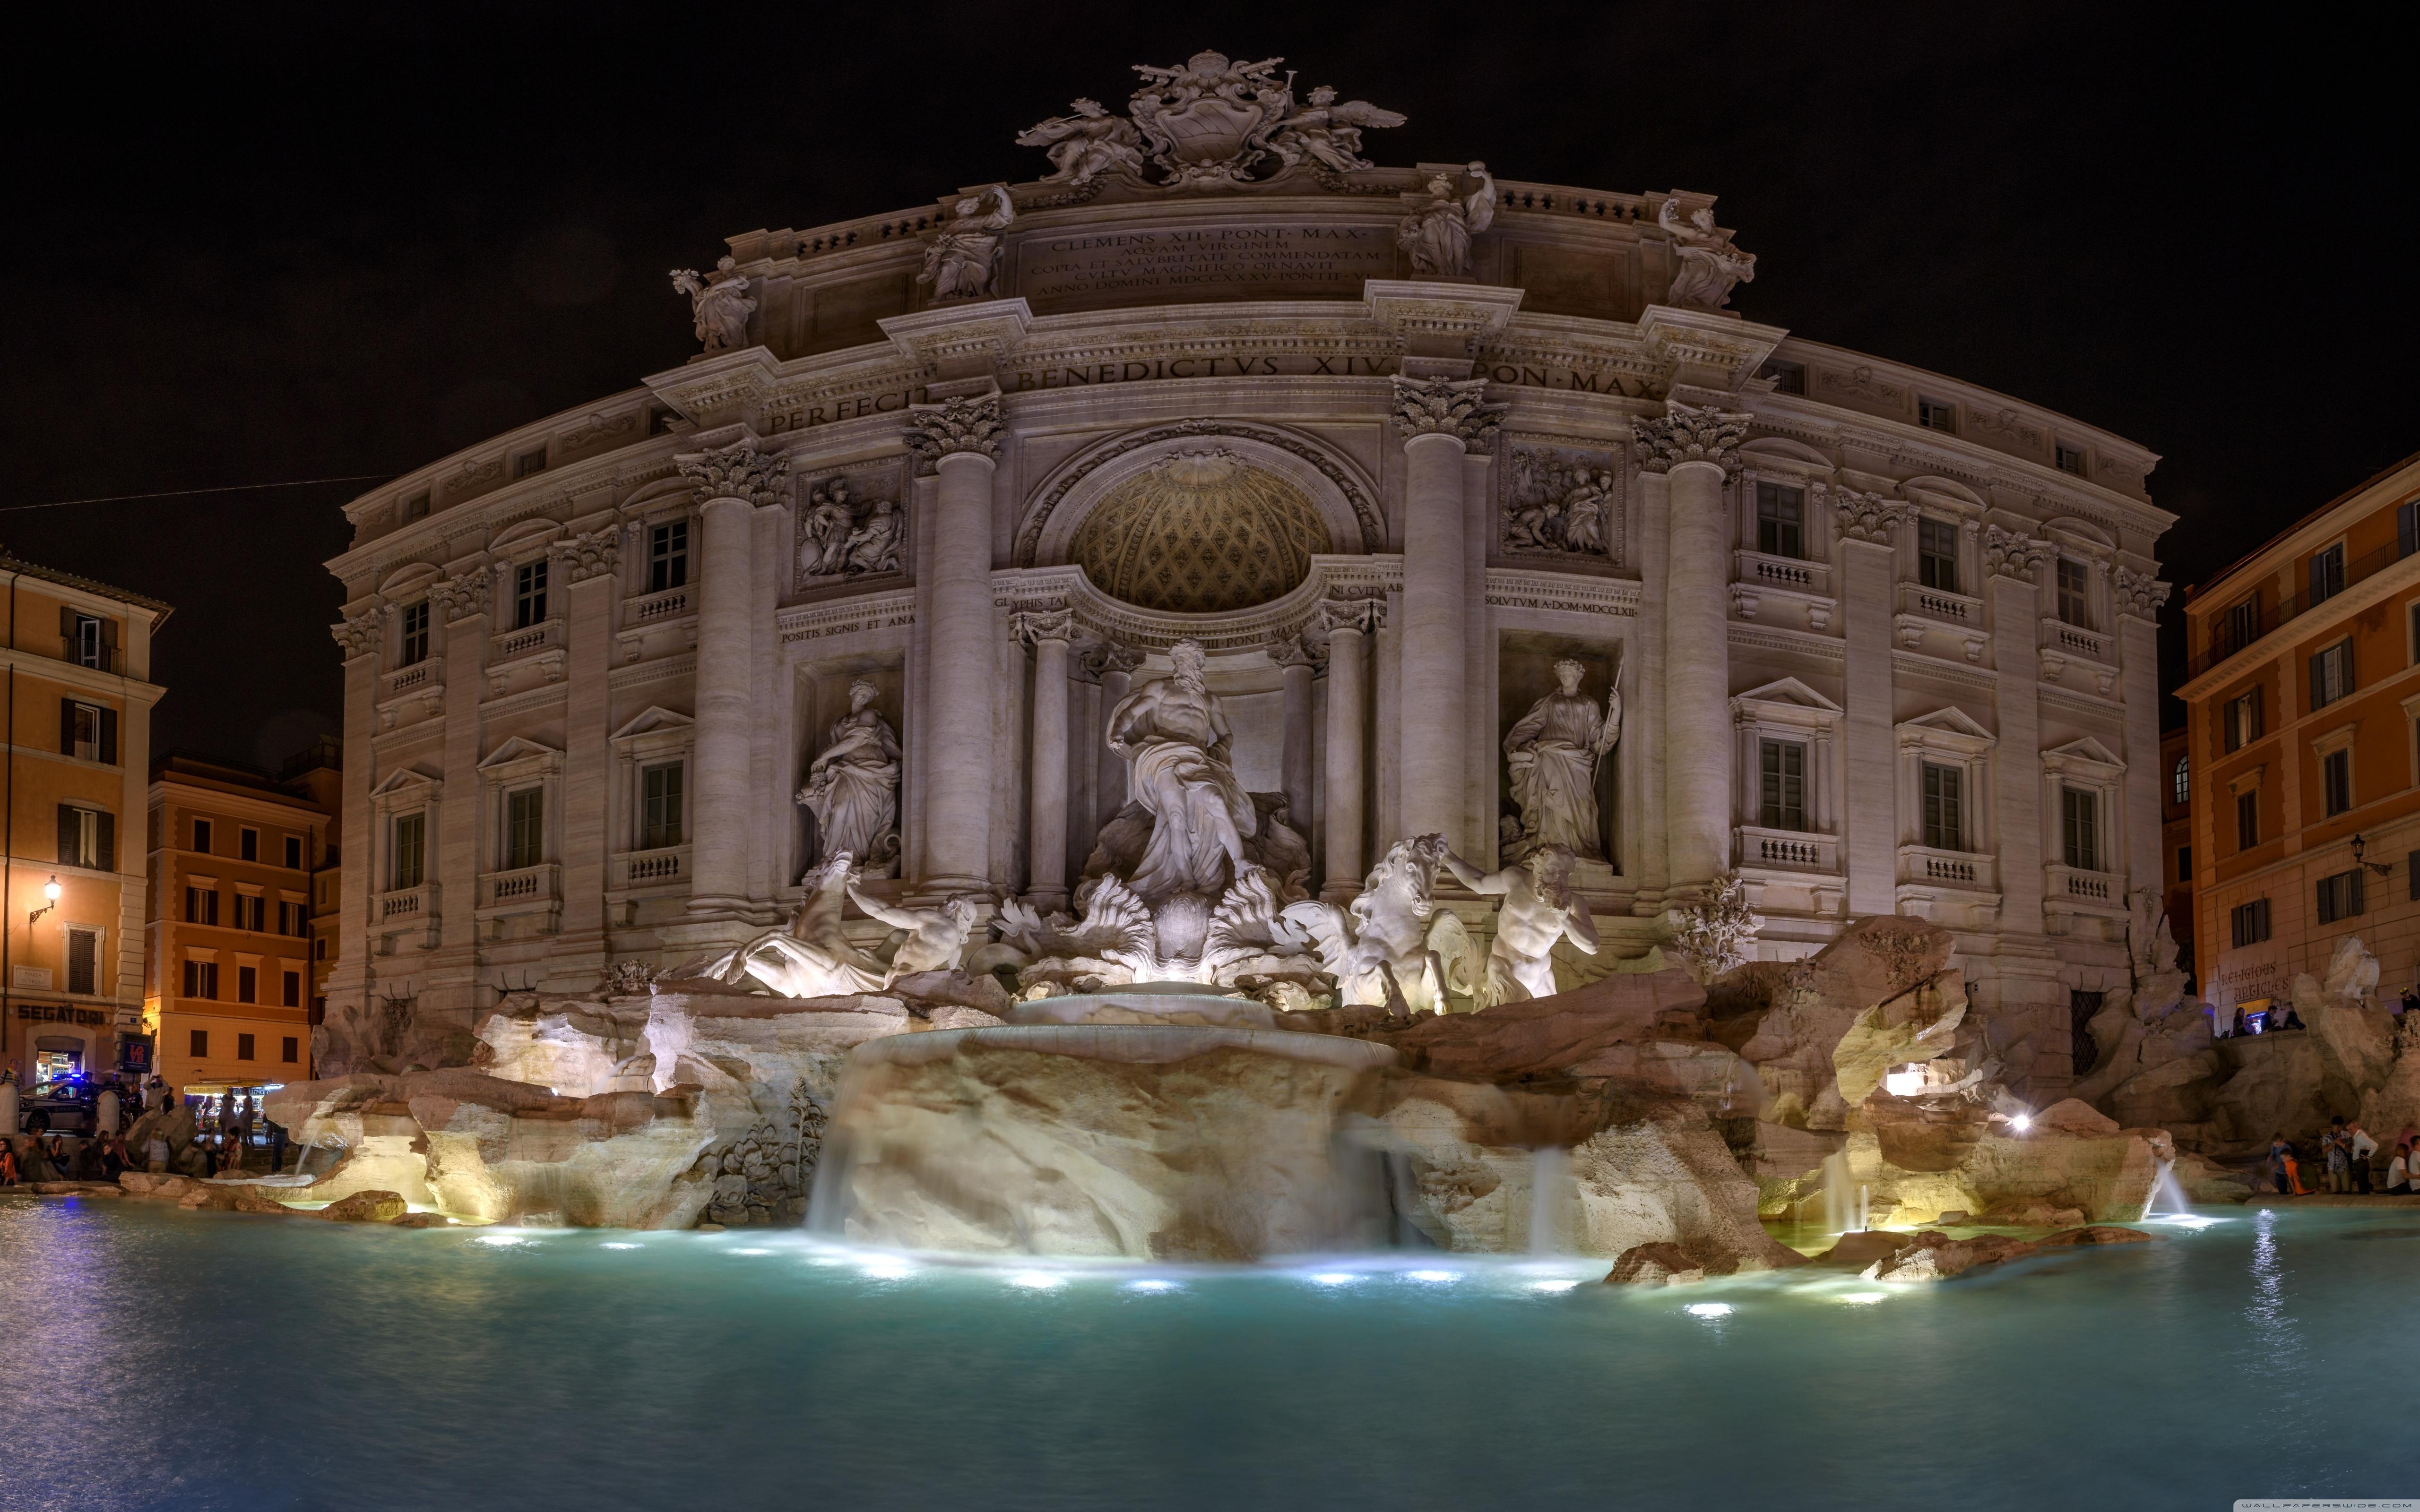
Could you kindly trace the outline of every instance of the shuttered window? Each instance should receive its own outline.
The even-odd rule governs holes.
[[[1807,830],[1806,794],[1806,748],[1802,743],[1766,739],[1761,743],[1761,783],[1760,824],[1766,828],[1797,831]]]
[[[1924,843],[1930,848],[1962,852],[1966,848],[1962,819],[1962,768],[1928,763],[1922,765],[1922,790]]]

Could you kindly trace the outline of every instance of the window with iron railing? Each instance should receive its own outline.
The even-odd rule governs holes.
[[[2264,614],[2253,598],[2228,610],[2228,623],[2207,648],[2188,661],[2187,677],[2200,675],[2257,640],[2336,594],[2402,560],[2400,543],[2390,543],[2355,558],[2347,558],[2340,544],[2312,558],[2309,584],[2312,591],[2281,601]],[[2246,611],[2243,622],[2236,622],[2237,609]]]
[[[2345,547],[2342,542],[2312,554],[2308,565],[2308,603],[2316,605],[2342,592],[2347,585]]]

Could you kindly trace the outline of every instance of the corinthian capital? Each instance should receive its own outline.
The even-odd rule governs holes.
[[[346,616],[342,622],[330,626],[330,633],[342,651],[346,660],[370,654],[376,650],[379,638],[377,621],[374,615]]]
[[[1011,616],[1011,631],[1019,641],[1032,644],[1046,640],[1068,641],[1073,637],[1073,615],[1067,608],[1063,605],[1019,610]]]
[[[492,583],[491,572],[485,568],[474,568],[446,579],[433,587],[429,596],[442,620],[448,622],[489,612]]]
[[[1311,634],[1296,634],[1273,637],[1267,645],[1266,650],[1272,663],[1281,668],[1298,666],[1316,669],[1325,663],[1325,652]]]
[[[554,547],[555,554],[562,560],[564,575],[569,582],[576,583],[613,572],[617,566],[621,542],[619,530],[610,528],[578,534]]]
[[[1911,502],[1887,501],[1875,494],[1838,490],[1832,493],[1839,532],[1847,539],[1886,547],[1895,545],[1895,528],[1915,518],[1917,510]]]
[[[1664,416],[1649,419],[1633,419],[1632,425],[1643,470],[1660,474],[1683,462],[1700,461],[1714,463],[1723,469],[1727,477],[1735,477],[1741,468],[1737,451],[1753,418],[1749,414],[1701,409],[1675,400],[1668,401]]]
[[[2137,573],[2122,564],[2115,569],[2113,579],[2114,592],[2119,613],[2151,621],[2170,595],[2172,585],[2149,574]]]
[[[1485,405],[1483,398],[1486,380],[1413,379],[1399,376],[1394,378],[1392,415],[1396,427],[1406,439],[1430,434],[1450,435],[1468,448],[1481,449],[1492,439],[1500,424],[1505,407]]]
[[[760,506],[778,503],[787,472],[786,455],[762,453],[745,441],[728,447],[675,456],[675,464],[703,499],[734,498]]]
[[[1984,531],[1984,557],[1987,575],[2007,577],[2029,583],[2038,583],[2041,563],[2050,555],[2050,547],[2023,533],[1987,525]]]
[[[1366,634],[1373,633],[1384,622],[1386,604],[1384,597],[1333,597],[1322,600],[1314,611],[1311,623],[1320,635],[1330,635],[1340,630]]]
[[[1004,425],[998,394],[954,399],[944,404],[914,406],[903,438],[914,459],[917,475],[932,475],[943,456],[963,454],[997,458]]]

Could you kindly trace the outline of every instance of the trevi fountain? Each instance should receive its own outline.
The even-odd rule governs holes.
[[[19,1381],[63,1396],[244,1360],[286,1381],[256,1432],[216,1417],[132,1450],[67,1428],[28,1486],[251,1488],[264,1505],[2217,1505],[2237,1495],[2412,1483],[2389,1412],[2324,1455],[2287,1432],[2341,1382],[2310,1373],[2314,1339],[2375,1327],[2373,1388],[2403,1379],[2410,1260],[2348,1214],[2253,1205],[2246,1146],[2333,1105],[2383,1126],[2420,1116],[2420,1059],[2380,1009],[2358,941],[2295,997],[2315,1033],[2257,1073],[2224,1062],[2139,889],[2158,877],[2152,457],[2126,440],[1959,382],[1791,337],[1728,309],[1759,270],[1699,193],[1616,194],[1509,181],[1478,162],[1380,168],[1363,155],[1399,114],[1209,52],[1023,132],[1050,172],[834,229],[746,235],[712,272],[681,271],[702,351],[630,395],[558,419],[543,492],[451,460],[349,509],[345,952],[316,1068],[267,1103],[303,1149],[300,1173],[220,1180],[150,1174],[0,1222],[49,1226],[51,1259],[0,1282],[21,1319],[70,1293],[247,1298],[185,1319],[175,1355],[39,1325]],[[521,780],[569,815],[538,867],[500,871],[471,814]],[[526,562],[556,562],[568,610],[524,651],[485,618]],[[380,826],[427,811],[430,872],[396,872]],[[2095,626],[2043,639],[2044,613],[2077,563]],[[428,609],[438,606],[446,662],[424,677]]]

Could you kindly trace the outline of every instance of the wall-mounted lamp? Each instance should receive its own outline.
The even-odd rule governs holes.
[[[2365,858],[2366,844],[2364,837],[2357,833],[2350,841],[2350,848],[2356,864],[2365,867],[2381,877],[2386,877],[2392,873],[2392,863],[2368,863]]]
[[[54,874],[46,883],[43,891],[47,901],[43,907],[34,910],[29,914],[28,926],[30,930],[39,918],[55,907],[62,895],[63,890]]]

